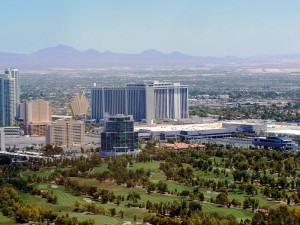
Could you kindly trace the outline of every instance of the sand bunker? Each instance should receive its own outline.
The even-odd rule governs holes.
[[[86,202],[90,203],[94,202],[89,198],[84,198],[83,200]]]

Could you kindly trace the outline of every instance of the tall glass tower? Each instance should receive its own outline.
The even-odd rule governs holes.
[[[134,131],[134,122],[132,116],[126,116],[120,114],[113,116],[105,115],[104,124],[104,130],[101,134],[101,146],[100,155],[106,156],[110,155],[115,156],[125,154],[134,154],[138,152],[138,133]]]
[[[13,126],[15,118],[15,110],[14,91],[14,78],[8,75],[4,74],[0,74],[0,126]]]

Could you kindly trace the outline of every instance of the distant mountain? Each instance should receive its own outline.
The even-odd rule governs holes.
[[[180,66],[191,67],[195,66],[208,67],[248,67],[277,65],[287,64],[294,67],[300,67],[300,54],[276,55],[273,56],[263,55],[246,58],[241,58],[232,56],[220,57],[210,57],[192,56],[179,52],[165,53],[152,49],[146,50],[140,53],[135,54],[115,53],[108,51],[104,52],[100,52],[94,49],[90,49],[83,51],[78,50],[72,47],[64,45],[58,45],[54,47],[45,48],[29,54],[20,54],[0,52],[0,67],[17,67],[21,69],[44,69],[67,68],[83,68],[98,68],[123,66],[138,67],[152,67],[171,66],[176,67]]]

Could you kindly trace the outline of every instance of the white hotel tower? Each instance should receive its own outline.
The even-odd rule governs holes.
[[[15,107],[14,108],[14,117],[19,117],[20,115],[19,109],[20,99],[20,90],[19,73],[19,69],[13,68],[6,68],[4,73],[12,78],[13,78],[13,83],[14,103]]]
[[[128,84],[124,87],[108,87],[92,88],[91,97],[92,119],[96,119],[98,121],[104,118],[104,114],[107,113],[111,115],[121,114],[128,115],[133,115],[134,121],[140,121],[145,120],[148,124],[157,118],[169,118],[173,119],[188,118],[188,86],[178,84],[180,83],[161,82],[156,81],[152,82],[139,84]]]

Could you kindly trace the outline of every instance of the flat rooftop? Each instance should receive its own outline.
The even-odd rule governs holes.
[[[246,125],[266,125],[266,123],[260,122],[255,122],[240,120],[242,121],[223,121],[222,123],[227,124],[231,124]]]
[[[212,123],[210,124],[190,124],[178,125],[164,124],[160,124],[148,126],[135,126],[135,131],[139,131],[141,129],[145,130],[149,130],[153,132],[157,132],[176,131],[197,131],[202,130],[221,129],[222,128],[222,124],[220,123]]]
[[[297,130],[297,128],[286,128],[280,127],[282,128],[268,128],[266,132],[267,133],[282,134],[291,135],[300,136],[300,126]]]

